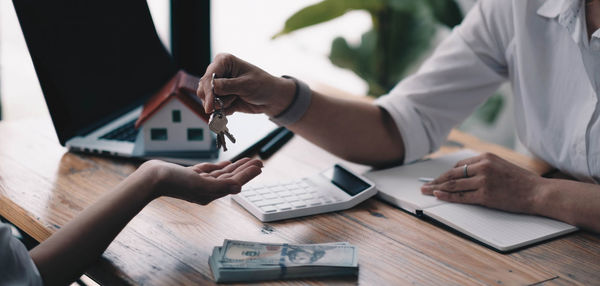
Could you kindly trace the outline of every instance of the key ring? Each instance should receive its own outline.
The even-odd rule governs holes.
[[[212,91],[213,97],[213,101],[214,105],[217,105],[217,103],[220,107],[218,111],[217,110],[219,117],[220,117],[224,116],[223,115],[224,104],[222,100],[216,96],[215,92],[214,91],[214,85],[215,73],[212,73],[211,84]]]
[[[220,108],[219,109],[217,112],[218,112],[219,117],[222,117],[223,115],[224,105],[223,101],[219,98],[215,97],[214,101],[216,105],[218,103]]]

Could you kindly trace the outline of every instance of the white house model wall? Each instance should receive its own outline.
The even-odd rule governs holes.
[[[202,151],[211,149],[212,136],[207,123],[194,113],[179,100],[175,98],[171,98],[168,102],[152,115],[142,126],[142,131],[144,138],[144,151]]]

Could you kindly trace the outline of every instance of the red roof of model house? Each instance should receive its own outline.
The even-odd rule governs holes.
[[[195,94],[199,80],[199,78],[188,74],[183,71],[179,71],[176,75],[171,78],[157,93],[144,104],[142,112],[135,124],[135,128],[138,128],[172,98],[176,98],[180,101],[207,123],[208,123],[210,115],[206,114],[200,100],[195,98]]]

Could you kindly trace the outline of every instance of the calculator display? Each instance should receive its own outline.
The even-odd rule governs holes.
[[[333,172],[329,178],[332,183],[344,191],[351,196],[354,196],[370,187],[370,184],[367,183],[338,165],[334,165]]]

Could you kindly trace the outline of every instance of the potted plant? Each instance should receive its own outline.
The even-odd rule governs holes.
[[[351,70],[367,82],[369,89],[368,93],[372,96],[379,96],[386,93],[405,76],[410,67],[427,51],[431,44],[436,29],[436,25],[441,24],[451,28],[458,24],[462,21],[462,13],[455,0],[325,0],[300,10],[287,19],[283,28],[274,38],[287,34],[300,29],[334,19],[352,10],[363,10],[370,13],[373,25],[371,29],[363,34],[360,43],[356,46],[349,45],[344,38],[336,37],[332,43],[329,58],[334,65]]]
[[[352,46],[342,37],[335,38],[332,43],[329,58],[334,65],[351,70],[365,81],[368,85],[368,95],[377,97],[387,93],[400,81],[430,48],[439,24],[451,28],[459,24],[463,18],[463,14],[456,0],[325,0],[300,10],[287,19],[282,30],[273,36],[274,39],[298,30],[337,18],[352,10],[361,10],[366,11],[371,15],[372,23],[372,28],[363,34],[358,45]],[[488,125],[493,123],[502,109],[503,99],[501,95],[495,95],[476,111],[474,116],[481,122]]]

